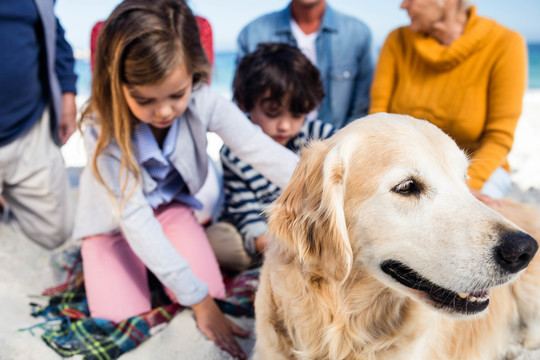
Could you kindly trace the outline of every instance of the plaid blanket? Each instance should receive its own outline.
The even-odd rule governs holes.
[[[31,302],[33,316],[43,318],[44,322],[26,329],[32,333],[36,327],[43,330],[41,337],[47,345],[63,357],[69,357],[76,356],[85,360],[103,360],[116,359],[124,353],[133,349],[152,335],[162,329],[183,307],[176,303],[170,303],[160,286],[154,286],[159,282],[154,278],[151,282],[153,310],[147,313],[129,318],[117,323],[107,320],[90,317],[84,287],[80,250],[70,252],[66,251],[63,255],[62,263],[57,265],[67,273],[67,280],[61,285],[45,290],[43,294],[51,297],[45,307]],[[223,312],[235,316],[254,316],[253,303],[256,289],[258,285],[259,269],[253,269],[236,275],[225,277],[226,293],[226,300],[215,300]]]

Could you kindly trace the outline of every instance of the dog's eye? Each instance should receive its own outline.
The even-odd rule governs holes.
[[[416,195],[420,193],[421,189],[421,184],[412,179],[407,179],[409,180],[404,181],[393,188],[393,191],[400,194],[405,195]]]

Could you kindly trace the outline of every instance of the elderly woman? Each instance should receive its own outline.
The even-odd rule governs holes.
[[[470,156],[471,162],[468,172],[468,183],[470,188],[479,199],[489,202],[490,198],[501,198],[507,194],[511,185],[507,156],[511,149],[515,130],[521,111],[526,82],[526,49],[524,39],[518,34],[489,19],[477,15],[475,6],[470,6],[466,0],[404,0],[400,7],[406,10],[411,21],[409,26],[399,28],[390,33],[381,50],[371,90],[370,113],[383,112],[405,114],[430,121],[451,136]]]

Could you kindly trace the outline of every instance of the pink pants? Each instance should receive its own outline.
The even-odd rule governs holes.
[[[146,268],[142,261],[133,252],[127,242],[121,234],[92,236],[84,239],[81,252],[82,252],[85,285],[89,309],[92,317],[108,319],[117,322],[127,318],[147,312],[151,310],[151,301]],[[223,281],[217,261],[202,227],[197,222],[190,208],[178,203],[173,203],[157,209],[154,213],[157,219],[161,223],[164,233],[176,249],[190,264],[192,270],[196,277],[208,285],[210,296],[221,299],[225,297],[225,290]],[[164,289],[173,301],[177,300],[171,290]]]

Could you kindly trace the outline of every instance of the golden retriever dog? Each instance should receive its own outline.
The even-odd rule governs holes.
[[[289,185],[269,210],[269,241],[256,298],[256,359],[364,359],[419,360],[453,359],[458,360],[503,359],[509,343],[520,343],[527,347],[540,346],[540,266],[534,258],[538,243],[515,224],[477,200],[466,185],[468,159],[452,140],[434,125],[408,116],[376,114],[355,121],[327,140],[312,143],[305,151]]]

